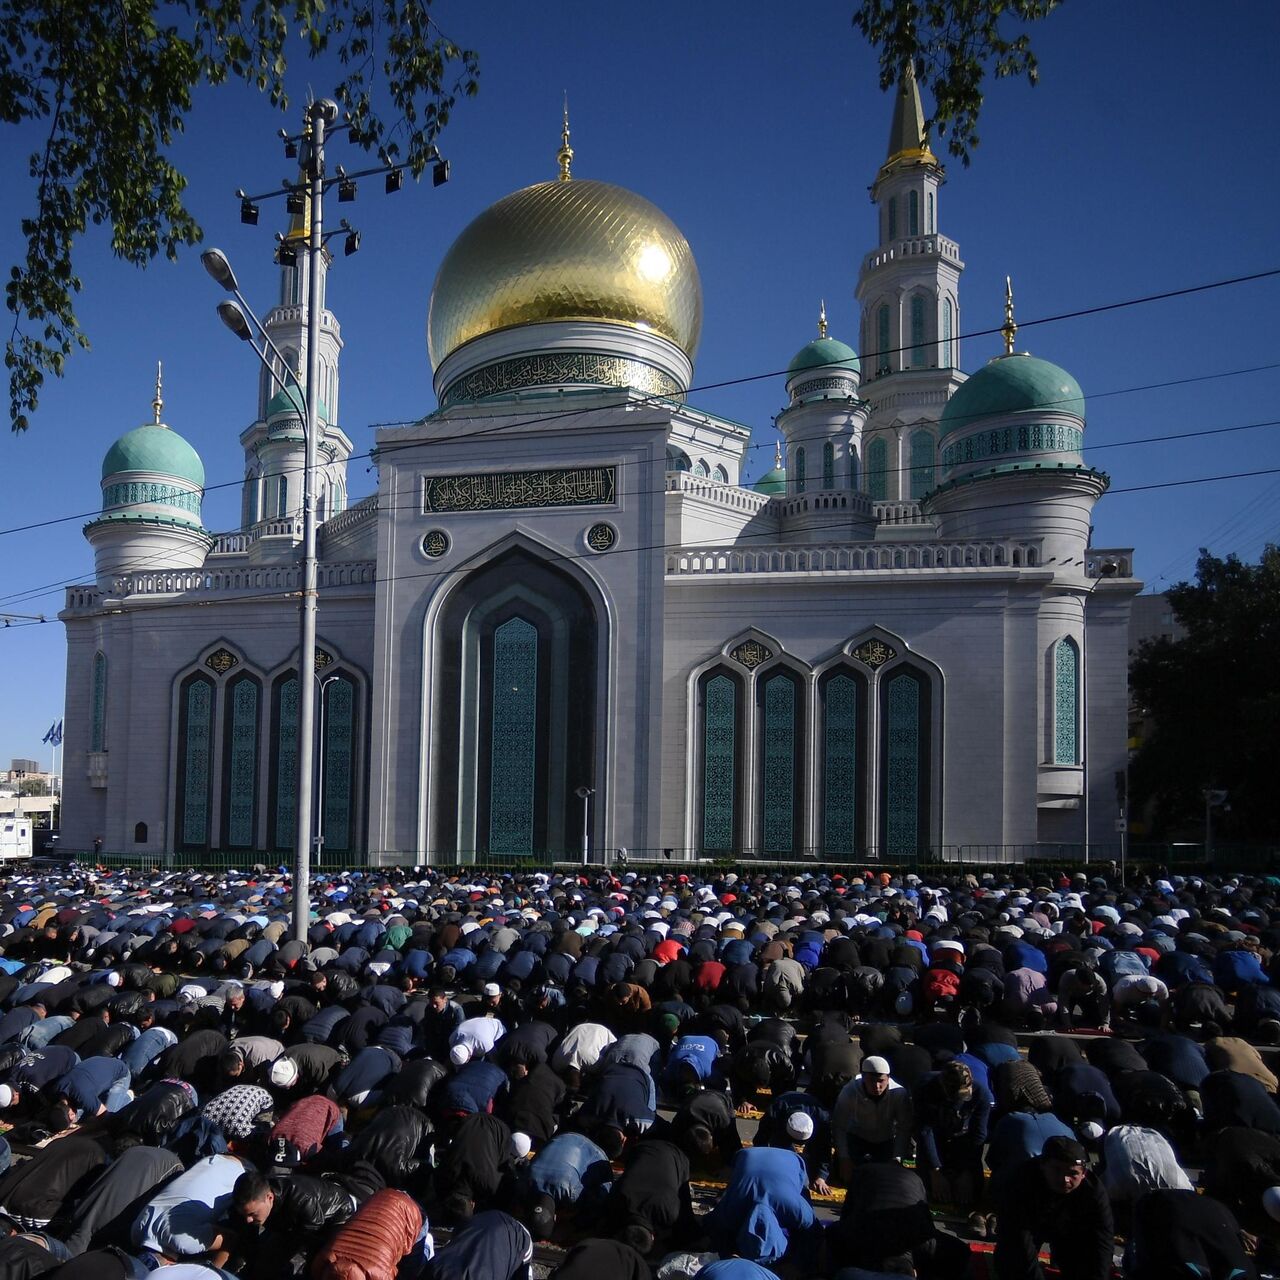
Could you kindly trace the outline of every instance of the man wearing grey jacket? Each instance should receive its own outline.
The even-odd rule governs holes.
[[[889,1063],[883,1058],[874,1055],[863,1059],[861,1073],[846,1085],[837,1096],[831,1122],[836,1157],[842,1180],[847,1181],[854,1165],[872,1161],[884,1161],[909,1155],[913,1120],[910,1093],[890,1077]]]

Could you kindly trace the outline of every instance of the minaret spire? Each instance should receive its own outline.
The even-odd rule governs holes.
[[[1014,355],[1014,346],[1018,327],[1014,319],[1014,301],[1010,275],[1006,277],[1005,314],[1005,321],[1000,330],[1005,344],[1005,355]]]
[[[936,164],[936,159],[930,150],[921,99],[913,63],[908,61],[901,76],[896,97],[886,157],[886,165],[899,158],[925,160]]]
[[[162,395],[162,362],[157,361],[157,370],[154,397],[152,403],[154,418],[154,425],[159,426],[165,425],[162,421],[163,402]]]
[[[574,156],[574,152],[570,145],[570,130],[567,91],[564,96],[563,113],[562,144],[557,154],[559,169],[558,181],[566,182],[571,180],[571,166]]]
[[[818,324],[818,332],[820,340],[828,336],[828,326],[825,305],[825,300],[820,300],[820,310]]]
[[[775,470],[782,468],[782,449],[781,438],[775,439],[775,451],[774,466]]]

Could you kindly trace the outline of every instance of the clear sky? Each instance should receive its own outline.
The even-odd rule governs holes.
[[[659,204],[689,238],[702,275],[706,312],[694,383],[713,384],[779,371],[813,333],[819,300],[825,297],[833,335],[857,345],[856,274],[875,232],[867,190],[884,155],[892,100],[878,89],[876,57],[850,23],[851,4],[823,0],[784,8],[754,0],[621,4],[444,0],[434,11],[445,31],[481,54],[481,94],[459,106],[442,142],[454,179],[439,191],[425,184],[388,198],[371,182],[342,210],[364,233],[359,255],[335,261],[327,297],[343,328],[342,424],[361,453],[373,444],[372,424],[417,418],[434,407],[424,334],[430,284],[445,249],[471,218],[508,191],[554,176],[562,90],[569,91],[576,174],[626,185]],[[1039,326],[1028,321],[1280,266],[1273,94],[1280,5],[1264,0],[1209,6],[1187,0],[1070,0],[1034,30],[1042,81],[990,84],[972,167],[948,160],[938,229],[958,241],[966,267],[960,286],[964,333],[1000,325],[1004,274],[1013,275],[1023,347],[1073,371],[1089,397],[1087,455],[1121,489],[1280,466],[1280,369],[1233,372],[1276,363],[1280,278]],[[92,558],[80,530],[98,507],[100,460],[116,436],[149,419],[156,359],[165,361],[165,420],[196,446],[207,468],[206,527],[222,531],[238,524],[242,455],[236,437],[254,416],[257,362],[215,319],[219,293],[192,252],[142,273],[114,261],[101,231],[80,246],[81,319],[94,345],[49,386],[29,432],[0,438],[0,611],[49,615],[49,623],[0,630],[0,768],[14,755],[50,760],[41,738],[63,707],[65,647],[57,615],[66,583],[92,580]],[[228,252],[248,298],[264,313],[276,295],[271,233],[285,215],[266,205],[257,229],[239,224],[235,188],[268,189],[291,171],[274,136],[282,121],[263,99],[236,87],[203,94],[174,157],[190,178],[190,203],[211,243]],[[1137,571],[1153,590],[1190,575],[1198,545],[1253,558],[1280,527],[1280,474],[1114,494],[1096,508],[1094,546],[1135,546]],[[771,466],[781,376],[695,392],[694,403],[753,426],[747,481]],[[0,131],[6,189],[0,208],[0,266],[17,261],[27,156],[38,135]],[[1000,348],[994,335],[963,342],[960,362],[971,372]],[[353,502],[375,488],[365,460],[352,460],[348,478]],[[1125,445],[1128,440],[1252,424],[1272,424],[1189,439]],[[293,92],[329,91],[322,71],[297,65]],[[75,517],[28,532],[10,528],[60,517]],[[331,159],[356,161],[339,143]]]

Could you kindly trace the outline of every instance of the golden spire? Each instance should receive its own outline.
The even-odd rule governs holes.
[[[1000,330],[1005,342],[1005,355],[1013,355],[1016,335],[1018,328],[1014,319],[1014,306],[1011,277],[1006,276],[1005,317],[1005,321]]]
[[[818,323],[818,333],[820,339],[825,339],[828,334],[828,327],[825,306],[825,300],[820,300],[820,311]]]
[[[781,442],[780,438],[775,440],[775,449],[774,468],[779,470],[782,466],[782,451]]]
[[[158,360],[155,388],[155,394],[152,403],[154,418],[154,426],[164,426],[161,416],[163,408],[162,389],[162,363]]]
[[[557,154],[559,165],[558,181],[565,182],[571,180],[571,166],[574,155],[573,150],[570,145],[570,131],[567,95],[567,90],[564,96],[562,138],[562,144]]]

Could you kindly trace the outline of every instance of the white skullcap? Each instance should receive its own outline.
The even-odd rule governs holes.
[[[890,1065],[885,1058],[873,1055],[863,1059],[861,1066],[863,1075],[883,1075],[888,1076],[890,1072]]]
[[[293,1060],[286,1057],[280,1057],[273,1062],[270,1069],[269,1077],[272,1084],[281,1088],[292,1088],[297,1082],[300,1074],[298,1064]]]
[[[466,1064],[472,1056],[472,1052],[468,1045],[464,1043],[457,1043],[450,1050],[450,1059],[454,1066],[461,1066]]]
[[[496,982],[489,982],[484,985],[483,990],[483,996],[490,997],[501,996],[501,988]]]
[[[106,984],[112,987],[119,987],[123,980],[122,975],[117,971],[109,971],[105,979]]]
[[[1280,1221],[1280,1186],[1272,1186],[1265,1190],[1262,1197],[1262,1205],[1265,1211],[1273,1220]]]
[[[806,1113],[801,1111],[791,1112],[786,1121],[786,1129],[789,1136],[797,1142],[805,1142],[811,1137],[814,1131],[814,1123],[812,1117]]]
[[[12,1105],[14,1093],[13,1089],[8,1085],[0,1085],[0,1109],[4,1109]]]
[[[1088,1121],[1080,1126],[1079,1133],[1082,1138],[1092,1141],[1096,1141],[1102,1138],[1105,1133],[1104,1127],[1096,1121]]]
[[[524,1159],[530,1152],[532,1148],[532,1140],[528,1134],[521,1132],[515,1132],[512,1136],[513,1146],[519,1158]]]

